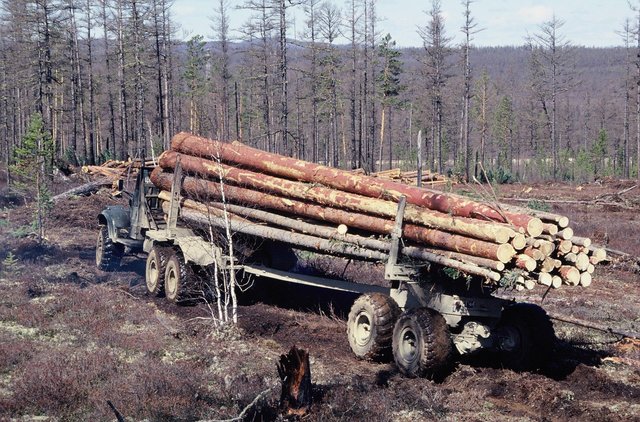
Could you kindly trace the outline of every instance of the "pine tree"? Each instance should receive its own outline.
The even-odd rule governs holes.
[[[47,215],[51,208],[51,196],[49,188],[49,182],[52,169],[50,165],[53,155],[54,145],[50,135],[45,129],[42,116],[38,112],[31,117],[27,131],[20,146],[14,150],[14,163],[10,168],[15,178],[14,186],[26,195],[33,195],[35,199],[34,225],[39,241],[44,240],[44,227]]]
[[[392,40],[391,35],[387,34],[383,39],[378,48],[378,55],[381,60],[381,68],[377,78],[379,92],[381,97],[381,120],[379,156],[379,161],[382,165],[382,160],[386,119],[387,111],[389,115],[389,122],[391,122],[391,115],[393,108],[399,105],[398,97],[405,88],[400,82],[400,75],[402,72],[402,63],[399,59],[402,54],[396,48],[396,42]],[[393,155],[392,138],[390,135],[388,148],[389,164],[389,168],[392,169]]]

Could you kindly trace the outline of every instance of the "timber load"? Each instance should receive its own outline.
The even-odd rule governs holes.
[[[234,231],[287,243],[293,246],[332,255],[383,262],[388,258],[397,215],[401,212],[403,245],[399,251],[407,260],[432,263],[483,278],[487,285],[531,289],[538,284],[555,288],[563,286],[590,286],[596,265],[607,259],[605,250],[591,245],[591,239],[575,236],[566,216],[500,204],[492,204],[471,200],[461,196],[408,185],[397,181],[350,172],[258,150],[238,142],[224,143],[181,132],[173,138],[170,150],[161,154],[158,167],[151,173],[151,180],[161,190],[160,199],[170,201],[174,169],[179,161],[183,174],[181,188],[181,218],[191,222],[229,227]]]

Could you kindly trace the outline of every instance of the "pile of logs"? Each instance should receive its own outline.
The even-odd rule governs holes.
[[[590,239],[574,236],[567,217],[550,213],[499,204],[482,203],[456,195],[408,185],[378,177],[367,176],[261,151],[236,142],[228,144],[181,133],[173,138],[171,150],[164,152],[151,176],[152,182],[162,190],[160,198],[169,201],[174,169],[178,161],[185,174],[181,186],[183,196],[181,218],[196,222],[221,226],[227,221],[232,230],[268,239],[283,241],[299,247],[333,255],[380,261],[386,261],[391,245],[390,239],[401,196],[407,200],[403,213],[402,238],[404,242],[400,252],[408,260],[426,261],[455,269],[467,274],[483,277],[487,283],[529,290],[537,284],[551,287],[589,285],[596,264],[606,259],[606,251],[591,245]]]
[[[126,161],[108,160],[100,165],[88,165],[82,166],[82,172],[91,175],[96,175],[105,177],[111,180],[115,180],[124,178],[128,172],[129,172],[133,169],[138,169],[143,165],[142,160],[138,159],[132,160],[130,159]],[[149,167],[153,167],[157,164],[153,161],[145,161],[144,166]]]
[[[393,168],[395,169],[384,170],[370,174],[371,176],[394,180],[402,183],[417,186],[418,171],[403,171],[399,168]],[[437,173],[425,172],[421,176],[421,181],[422,185],[427,185],[432,186],[450,183],[451,180],[445,176]],[[352,171],[357,174],[364,174],[364,170],[360,169]]]

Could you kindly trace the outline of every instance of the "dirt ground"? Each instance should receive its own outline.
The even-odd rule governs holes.
[[[281,285],[262,286],[261,294],[245,295],[239,311],[239,327],[216,327],[205,304],[179,307],[147,295],[144,285],[144,257],[126,257],[119,272],[99,272],[94,265],[94,245],[98,226],[96,216],[104,206],[118,202],[106,192],[58,202],[48,223],[46,243],[38,245],[27,226],[33,217],[30,209],[0,186],[0,405],[0,420],[115,420],[109,401],[129,420],[193,420],[234,418],[262,392],[265,396],[251,407],[244,420],[268,421],[278,419],[279,381],[275,363],[294,345],[310,352],[314,402],[308,421],[417,421],[440,420],[463,421],[603,421],[640,420],[640,342],[620,336],[554,320],[557,337],[554,361],[540,373],[519,373],[499,367],[488,355],[460,360],[446,378],[439,382],[402,377],[393,364],[376,364],[355,360],[348,346],[345,321],[341,318],[354,298],[348,295],[331,297],[331,304],[321,292]],[[634,185],[634,181],[608,181],[581,186],[557,184],[498,186],[496,194],[502,201],[525,206],[532,199],[575,201],[546,205],[550,210],[568,215],[577,234],[638,257],[640,250],[640,187],[619,194]],[[535,289],[524,294],[505,291],[501,295],[540,304],[552,315],[571,316],[622,332],[640,333],[640,268],[634,259],[617,259],[599,268],[590,288]],[[475,187],[455,186],[456,191],[477,196],[483,192]],[[364,272],[357,266],[348,269],[350,275]],[[282,297],[297,298],[291,301],[277,300]]]

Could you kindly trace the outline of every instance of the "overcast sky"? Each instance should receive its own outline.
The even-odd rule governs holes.
[[[522,45],[527,34],[537,33],[540,24],[548,20],[554,15],[565,22],[561,32],[573,45],[596,46],[600,47],[622,45],[622,39],[618,33],[624,25],[625,19],[632,17],[633,13],[629,8],[627,0],[541,0],[535,1],[513,0],[475,0],[472,4],[472,14],[481,31],[475,35],[474,45],[481,46]],[[431,0],[377,0],[377,11],[381,21],[379,25],[382,33],[390,33],[400,46],[418,46],[422,43],[416,31],[419,26],[425,25],[428,19],[425,13],[431,6]],[[214,6],[219,0],[174,0],[173,15],[182,28],[179,36],[186,38],[199,34],[210,40],[212,34],[210,17],[214,14]],[[454,37],[454,41],[460,41],[460,28],[463,23],[461,0],[441,0],[448,35]],[[248,12],[234,9],[244,0],[230,0],[231,7],[229,12],[232,30],[239,27],[248,19]],[[304,19],[301,12],[288,17],[293,26],[289,31],[290,37],[296,36],[301,32]],[[335,4],[342,6],[347,2],[339,0]]]

